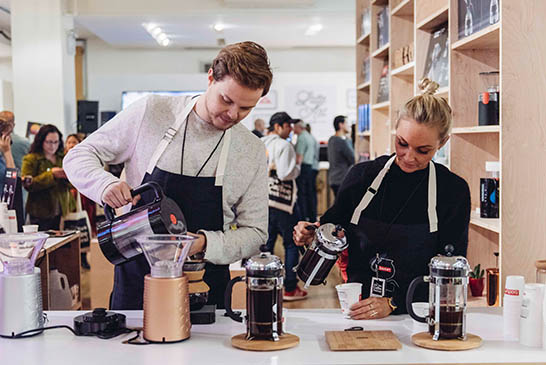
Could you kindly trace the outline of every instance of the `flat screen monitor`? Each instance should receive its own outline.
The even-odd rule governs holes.
[[[191,91],[150,91],[141,90],[137,91],[122,91],[122,103],[121,107],[124,109],[134,102],[145,96],[150,95],[166,95],[171,96],[190,95],[194,95],[203,93],[204,91],[195,90]]]

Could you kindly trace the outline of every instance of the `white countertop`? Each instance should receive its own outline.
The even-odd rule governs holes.
[[[505,342],[502,337],[502,318],[500,308],[470,308],[467,317],[468,331],[483,337],[482,347],[473,350],[448,352],[423,349],[411,344],[411,334],[426,330],[426,326],[415,322],[407,316],[392,316],[382,320],[370,321],[355,321],[343,318],[339,310],[287,310],[286,331],[300,337],[300,344],[293,349],[271,352],[249,352],[235,349],[231,345],[231,336],[245,332],[246,326],[223,316],[224,311],[217,311],[216,323],[211,325],[193,325],[190,339],[181,343],[138,346],[120,343],[134,334],[125,335],[109,340],[103,340],[93,337],[76,337],[65,329],[54,329],[37,336],[25,339],[0,339],[0,360],[2,364],[68,364],[72,365],[89,364],[157,364],[165,365],[244,364],[356,364],[483,363],[546,363],[546,350],[525,347],[516,342]],[[403,346],[400,351],[366,351],[334,352],[330,351],[324,337],[324,330],[341,330],[356,325],[363,326],[365,330],[391,329],[398,337]],[[49,325],[67,324],[73,326],[73,317],[85,312],[65,311],[48,311]],[[142,311],[127,311],[127,325],[136,327],[142,325]]]

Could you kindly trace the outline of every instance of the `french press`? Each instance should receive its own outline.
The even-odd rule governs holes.
[[[470,269],[467,259],[462,256],[451,256],[454,247],[449,244],[446,248],[446,256],[438,255],[432,258],[429,264],[430,276],[421,276],[414,279],[409,286],[406,298],[406,305],[408,313],[414,320],[428,324],[430,334],[434,340],[447,339],[457,339],[466,340],[466,317],[468,274]],[[418,316],[413,310],[412,303],[415,289],[419,283],[429,283],[429,315],[425,317]]]
[[[267,252],[267,247],[263,244],[260,248],[261,252],[259,255],[249,258],[245,264],[246,276],[241,276],[233,278],[228,284],[225,294],[225,301],[226,315],[235,321],[242,323],[243,319],[240,314],[232,311],[231,304],[232,288],[235,283],[245,281],[247,286],[246,293],[246,302],[247,314],[245,318],[247,327],[246,340],[265,340],[278,341],[280,336],[283,334],[282,319],[283,287],[284,267],[279,257]]]
[[[142,249],[135,238],[141,235],[166,234],[185,234],[187,229],[183,214],[175,202],[164,195],[160,186],[154,182],[148,182],[132,190],[130,195],[135,196],[150,191],[154,194],[151,202],[138,207],[123,215],[116,217],[113,208],[107,205],[104,206],[106,221],[101,223],[98,227],[98,239],[99,245],[105,257],[112,263],[116,265],[124,262],[142,253]]]
[[[306,251],[296,270],[298,277],[305,283],[304,288],[314,285],[323,284],[326,282],[326,277],[337,260],[340,253],[348,246],[344,231],[341,226],[327,223],[317,228],[311,224],[307,229],[316,229],[316,235],[314,240],[310,246]]]

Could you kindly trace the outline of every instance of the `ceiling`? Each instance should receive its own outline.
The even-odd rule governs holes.
[[[162,48],[142,25],[146,23],[152,23],[160,27],[172,42],[167,48],[218,48],[222,38],[227,44],[245,40],[253,40],[268,48],[323,47],[353,47],[355,43],[355,0],[154,0],[74,0],[71,11],[75,17],[76,31],[79,37],[86,38],[97,37],[115,47],[129,47]],[[322,29],[316,35],[304,35],[310,25],[322,24]],[[213,25],[218,22],[222,23],[225,29],[221,32],[214,31]]]

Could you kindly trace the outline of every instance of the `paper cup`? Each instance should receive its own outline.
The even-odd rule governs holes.
[[[34,233],[38,232],[38,225],[33,224],[31,225],[23,225],[23,232],[26,233]]]
[[[525,280],[523,276],[516,275],[506,276],[506,280],[504,294],[505,298],[510,297],[517,297],[522,298],[523,292],[525,288]]]
[[[349,317],[350,307],[361,299],[362,283],[347,283],[345,284],[340,284],[335,287],[337,291],[341,309],[343,314],[347,317]]]

